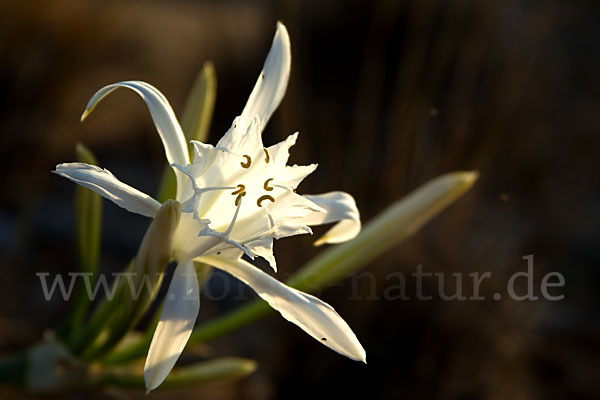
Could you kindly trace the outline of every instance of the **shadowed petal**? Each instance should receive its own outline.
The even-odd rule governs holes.
[[[129,211],[149,217],[153,217],[160,208],[160,203],[146,194],[118,180],[110,171],[91,165],[83,163],[64,163],[58,165],[53,173],[57,174],[93,191],[110,200]]]
[[[354,360],[366,362],[366,353],[356,337],[348,325],[331,306],[315,297],[302,292],[285,285],[242,259],[234,260],[225,260],[215,257],[200,257],[202,261],[225,271],[247,284],[264,300],[287,320],[297,325],[314,338],[331,349]]]
[[[199,310],[199,288],[192,260],[177,265],[165,299],[160,319],[153,337],[144,368],[144,380],[148,391],[153,390],[161,384],[172,369],[183,350],[193,329]]]
[[[327,213],[313,213],[301,220],[305,225],[318,225],[337,222],[326,234],[317,240],[314,244],[318,246],[325,243],[339,243],[352,239],[360,232],[361,228],[360,215],[353,197],[348,193],[336,191],[318,195],[302,195],[327,211]]]

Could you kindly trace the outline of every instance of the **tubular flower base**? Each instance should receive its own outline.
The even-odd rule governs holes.
[[[241,258],[245,254],[252,259],[258,256],[266,259],[276,272],[277,267],[273,252],[273,239],[312,232],[309,226],[336,223],[316,244],[342,242],[354,238],[361,229],[358,209],[351,195],[341,192],[333,192],[317,195],[298,195],[295,189],[301,181],[316,169],[317,165],[287,166],[289,151],[298,137],[297,132],[274,146],[264,147],[261,136],[262,131],[283,97],[288,82],[291,60],[289,35],[283,24],[278,23],[272,46],[258,79],[243,111],[216,146],[193,141],[193,159],[191,163],[182,130],[170,105],[162,93],[147,83],[136,81],[121,82],[104,87],[91,98],[81,119],[86,117],[101,99],[117,88],[124,87],[134,91],[144,99],[163,143],[167,159],[176,174],[177,184],[176,200],[182,204],[182,215],[173,237],[173,256],[177,264],[145,364],[144,374],[146,389],[152,390],[159,386],[168,375],[189,339],[199,310],[199,288],[192,262],[200,261],[226,271],[252,287],[268,304],[321,343],[352,359],[366,362],[365,351],[350,328],[332,307],[316,298],[285,285]],[[120,181],[109,171],[83,163],[65,163],[57,166],[54,172],[92,190],[131,212],[153,217],[160,207],[158,201]]]

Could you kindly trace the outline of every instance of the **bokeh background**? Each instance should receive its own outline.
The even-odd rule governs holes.
[[[56,163],[74,160],[74,145],[81,141],[95,153],[102,165],[146,193],[155,194],[165,162],[160,142],[143,103],[131,92],[116,92],[82,125],[78,119],[91,94],[105,84],[136,78],[158,86],[179,114],[196,75],[206,60],[215,63],[219,87],[209,142],[216,143],[242,109],[268,52],[277,19],[286,23],[292,40],[292,75],[286,97],[263,135],[266,145],[274,144],[297,130],[302,134],[292,153],[291,163],[319,162],[319,170],[300,186],[305,194],[340,189],[354,194],[365,222],[422,183],[447,171],[477,169],[482,175],[475,188],[415,236],[368,266],[369,278],[347,280],[318,294],[346,319],[366,348],[369,365],[352,362],[325,348],[275,314],[203,347],[204,357],[235,355],[259,360],[258,371],[244,380],[194,389],[151,394],[154,398],[259,399],[333,398],[414,399],[552,399],[600,397],[599,263],[600,211],[600,16],[598,2],[525,0],[285,1],[1,1],[0,7],[0,355],[21,349],[39,340],[44,330],[59,323],[70,305],[60,300],[45,303],[36,272],[66,273],[77,270],[73,229],[73,184],[50,173]],[[389,284],[390,272],[414,273],[418,264],[427,272],[492,272],[493,277],[481,287],[488,301],[402,301],[374,300]],[[148,222],[105,201],[102,258],[102,271],[119,271],[135,253]],[[545,272],[556,271],[565,275],[564,301],[493,301],[490,294],[503,290],[510,275],[527,267],[521,257],[534,254],[536,288]],[[277,242],[278,278],[285,279],[321,250],[312,247],[313,237],[294,237]],[[244,303],[230,295],[219,301],[203,300],[198,324]],[[105,392],[70,394],[67,398],[143,398],[143,394],[109,389]],[[237,288],[238,282],[224,275],[208,282],[216,295],[226,281]],[[32,395],[3,387],[0,398],[28,398]],[[426,278],[424,292],[435,293],[437,281]],[[408,280],[407,294],[415,294],[414,280]]]

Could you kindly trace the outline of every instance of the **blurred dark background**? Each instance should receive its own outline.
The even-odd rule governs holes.
[[[368,366],[348,360],[325,348],[275,314],[211,344],[203,350],[209,357],[231,355],[258,359],[259,370],[245,380],[195,389],[151,394],[155,398],[266,399],[326,398],[429,399],[535,399],[600,398],[599,262],[600,204],[600,9],[598,2],[502,0],[310,1],[17,1],[3,0],[0,11],[0,355],[23,349],[38,340],[45,329],[57,325],[68,309],[68,302],[44,302],[36,272],[65,273],[77,270],[72,209],[73,184],[50,173],[58,162],[74,160],[74,145],[80,140],[96,154],[102,166],[146,193],[155,194],[165,162],[160,142],[143,103],[130,92],[116,92],[82,125],[78,119],[90,96],[100,87],[120,80],[135,79],[151,82],[165,94],[179,115],[195,77],[205,61],[213,61],[218,77],[217,103],[209,141],[215,144],[244,106],[269,48],[277,19],[285,22],[292,40],[292,75],[286,97],[262,137],[268,146],[299,130],[301,134],[292,154],[291,163],[319,163],[319,169],[301,185],[301,193],[318,193],[340,188],[355,195],[364,222],[425,181],[447,171],[477,169],[482,174],[474,189],[415,236],[367,267],[370,277],[347,280],[318,294],[346,319],[367,350]],[[372,300],[387,287],[391,272],[413,273],[420,264],[426,272],[493,272],[481,289],[487,301]],[[148,221],[106,202],[101,268],[106,271],[119,271],[135,253]],[[565,276],[564,301],[493,301],[490,294],[503,290],[510,275],[527,267],[523,255],[534,254],[536,288],[546,272],[557,271]],[[284,280],[322,249],[312,248],[313,237],[294,237],[277,242],[278,278]],[[202,300],[199,323],[243,304],[231,295],[220,301]],[[90,398],[142,398],[142,394],[114,390],[86,395]],[[30,398],[14,390],[0,389],[0,398]],[[438,282],[426,278],[424,292],[434,293]],[[215,279],[208,282],[215,294],[225,280]],[[407,294],[415,294],[414,281],[408,279]]]

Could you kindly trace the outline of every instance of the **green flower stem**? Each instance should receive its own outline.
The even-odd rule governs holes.
[[[161,390],[188,387],[192,386],[196,387],[200,385],[215,382],[242,378],[252,373],[256,370],[256,362],[252,360],[241,358],[225,357],[175,369],[169,375],[157,390]],[[121,388],[140,389],[145,389],[144,378],[142,374],[128,373],[116,369],[114,370],[102,370],[96,373],[91,379],[95,385],[102,386],[108,385]]]
[[[313,292],[335,282],[360,269],[392,247],[415,233],[425,224],[440,212],[459,198],[471,188],[479,175],[475,172],[455,172],[440,176],[425,184],[390,206],[371,221],[365,225],[361,233],[352,241],[327,249],[299,270],[287,283],[291,286],[304,291]],[[203,343],[235,330],[268,314],[271,308],[259,298],[248,304],[200,326],[194,330],[187,345]],[[110,360],[115,364],[127,362],[143,356],[149,347],[150,340],[144,339],[113,354]]]

